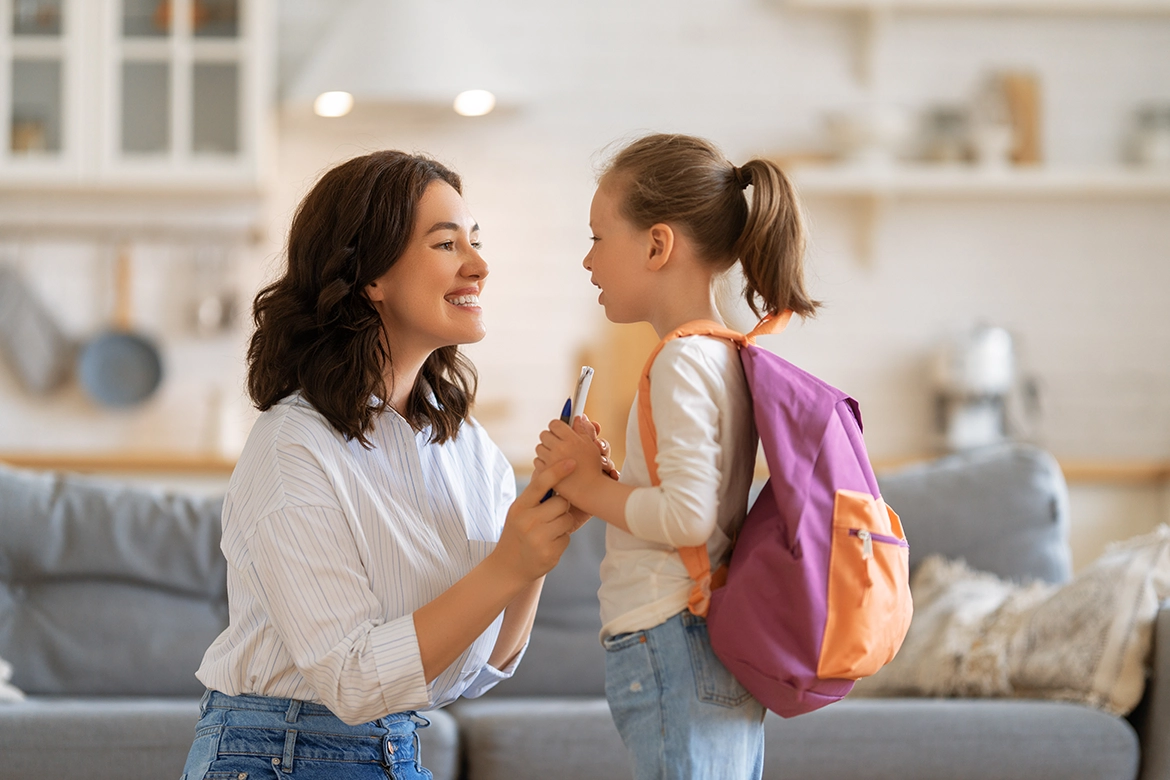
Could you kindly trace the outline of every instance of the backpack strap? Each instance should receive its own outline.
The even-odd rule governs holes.
[[[666,335],[649,355],[640,378],[638,388],[638,424],[640,438],[652,486],[660,485],[657,466],[657,435],[652,413],[650,390],[650,372],[655,359],[666,343],[676,338],[698,335],[727,339],[741,348],[755,343],[755,336],[782,332],[790,320],[793,312],[786,311],[777,316],[766,316],[752,331],[745,335],[709,320],[698,320],[687,323]],[[712,573],[706,544],[698,546],[679,548],[678,552],[695,584],[688,599],[688,610],[697,616],[705,616],[708,610],[711,592],[726,583],[727,569],[726,563]]]

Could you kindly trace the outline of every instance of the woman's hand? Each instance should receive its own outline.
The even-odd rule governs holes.
[[[514,501],[508,512],[499,542],[492,554],[503,564],[503,569],[521,578],[525,583],[537,580],[553,568],[559,560],[569,542],[569,535],[582,523],[569,512],[569,502],[555,495],[543,503],[539,500],[577,467],[575,461],[562,459],[543,469],[540,474],[535,474],[525,489]]]

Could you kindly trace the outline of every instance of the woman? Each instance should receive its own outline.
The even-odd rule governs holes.
[[[488,271],[457,174],[428,159],[387,150],[351,160],[326,173],[300,204],[289,233],[287,272],[257,295],[248,358],[249,394],[262,412],[236,465],[224,505],[222,547],[228,562],[229,625],[208,650],[196,675],[208,689],[183,777],[187,779],[285,776],[352,778],[430,778],[418,763],[415,710],[436,708],[461,696],[477,696],[513,672],[526,646],[545,574],[556,564],[572,533],[586,518],[558,496],[541,504],[540,498],[576,466],[567,460],[533,480],[517,499],[509,462],[470,415],[477,378],[457,346],[481,340],[485,333],[479,299]]]

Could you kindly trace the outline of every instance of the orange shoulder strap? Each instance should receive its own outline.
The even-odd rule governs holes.
[[[727,339],[741,348],[755,343],[755,336],[781,332],[791,319],[792,311],[786,311],[775,317],[767,316],[749,333],[745,335],[709,320],[698,320],[687,323],[666,335],[649,355],[640,377],[638,389],[638,417],[639,435],[652,486],[660,485],[657,464],[657,435],[652,413],[650,389],[650,372],[657,355],[668,342],[676,338],[698,335]],[[705,616],[708,610],[711,591],[720,587],[726,582],[726,565],[711,573],[706,544],[692,547],[679,548],[679,553],[695,585],[689,597],[688,608],[694,615]]]

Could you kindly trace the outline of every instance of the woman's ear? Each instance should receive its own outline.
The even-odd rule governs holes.
[[[672,253],[675,239],[673,229],[665,223],[658,223],[651,226],[648,231],[649,241],[649,254],[647,260],[647,269],[654,271],[660,270],[669,260]]]
[[[364,295],[372,302],[378,302],[383,300],[385,295],[385,290],[376,280],[367,284],[363,290]]]

